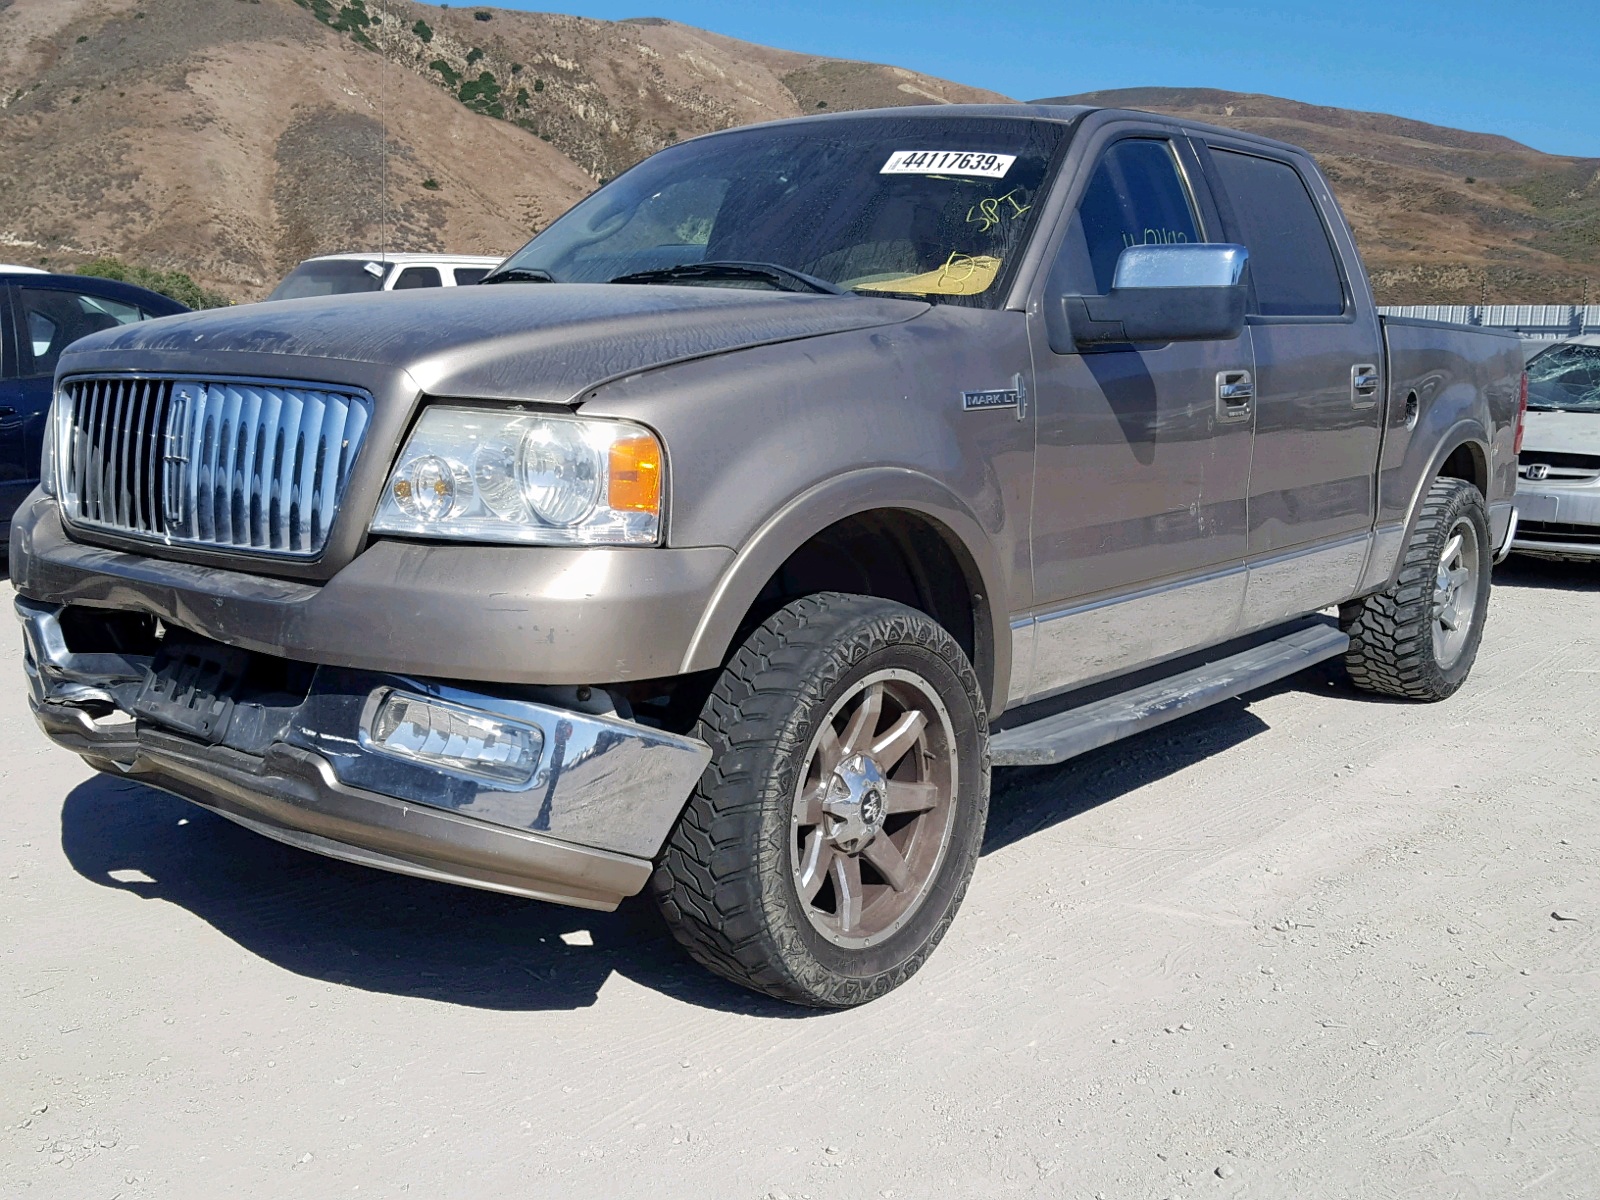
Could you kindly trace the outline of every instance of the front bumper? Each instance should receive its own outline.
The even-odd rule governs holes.
[[[102,770],[131,777],[184,798],[267,836],[337,858],[418,876],[591,908],[610,909],[645,886],[658,850],[711,755],[704,743],[624,720],[613,712],[590,712],[557,703],[559,697],[473,692],[426,679],[327,667],[316,668],[300,694],[281,687],[240,690],[211,739],[199,738],[132,714],[156,656],[71,645],[79,635],[62,620],[63,607],[19,598],[33,711],[46,735]],[[532,785],[513,790],[377,753],[360,736],[368,698],[384,687],[393,687],[536,725],[545,739]]]
[[[176,561],[75,541],[66,534],[56,502],[36,491],[16,513],[11,533],[10,575],[19,594],[41,600],[148,613],[165,622],[232,646],[319,664],[497,684],[553,685],[650,680],[681,674],[697,627],[734,555],[726,548],[530,547],[382,540],[374,543],[330,579],[320,584]]]
[[[1513,551],[1531,556],[1559,559],[1600,559],[1600,485],[1540,485],[1524,480],[1519,482],[1516,498],[1520,519],[1510,545]]]

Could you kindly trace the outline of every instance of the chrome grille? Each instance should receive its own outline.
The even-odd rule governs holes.
[[[1523,451],[1519,458],[1518,475],[1529,481],[1569,484],[1584,484],[1600,481],[1600,455],[1566,452],[1542,451]]]
[[[322,550],[371,417],[371,400],[363,393],[283,383],[167,377],[75,377],[62,382],[55,409],[57,487],[67,522],[144,538],[230,550],[310,557]]]

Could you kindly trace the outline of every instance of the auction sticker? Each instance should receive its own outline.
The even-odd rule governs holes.
[[[893,153],[881,170],[880,174],[959,175],[1000,179],[1005,177],[1017,157],[1013,155],[963,151],[901,150]]]

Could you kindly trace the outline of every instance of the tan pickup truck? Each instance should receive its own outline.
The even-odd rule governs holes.
[[[41,486],[16,514],[10,551],[36,714],[46,733],[102,770],[140,779],[289,844],[389,870],[601,909],[647,889],[688,951],[729,979],[802,1004],[845,1007],[877,997],[914,973],[954,918],[982,846],[992,765],[1053,763],[1340,655],[1358,687],[1427,701],[1449,696],[1468,676],[1485,622],[1492,564],[1510,538],[1523,362],[1514,337],[1379,317],[1347,225],[1312,159],[1289,145],[1135,112],[1041,105],[917,108],[814,118],[718,133],[664,150],[596,192],[475,286],[301,299],[166,319],[91,336],[61,357]]]

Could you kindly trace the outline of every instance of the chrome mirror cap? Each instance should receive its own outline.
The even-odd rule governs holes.
[[[1240,283],[1249,257],[1248,249],[1242,245],[1222,243],[1132,245],[1120,253],[1113,281],[1113,289],[1196,287],[1231,287]]]

